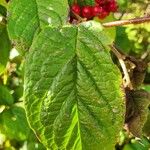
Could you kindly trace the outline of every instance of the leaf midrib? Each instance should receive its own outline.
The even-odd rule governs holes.
[[[78,41],[79,32],[79,28],[77,28],[76,38],[75,45],[75,56],[76,60],[75,58],[76,62],[75,62],[76,64],[75,69],[76,67],[75,80],[76,85],[75,83],[75,89],[76,103],[77,112],[78,124],[79,133],[81,146],[81,149],[83,149],[82,140],[81,132],[80,127],[80,120],[79,113],[78,109],[79,111],[78,106],[78,101],[77,90],[78,92],[77,87],[77,78],[78,76],[77,69],[78,71],[77,66],[77,53],[76,55],[77,51],[76,53],[77,49]]]

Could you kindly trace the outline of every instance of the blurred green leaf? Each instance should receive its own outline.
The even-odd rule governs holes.
[[[137,150],[148,150],[149,146],[150,148],[150,143],[148,143],[143,139],[135,140],[134,138],[132,141],[131,139],[131,144],[134,149]]]
[[[85,5],[87,5],[94,6],[95,4],[95,0],[84,0],[85,1]],[[84,1],[82,0],[80,0],[82,1]]]
[[[0,5],[1,5],[7,8],[8,2],[7,4],[6,0],[0,0]]]
[[[127,8],[128,0],[117,0],[118,6],[119,4],[119,9],[123,11],[124,10]]]
[[[120,48],[120,50],[121,50],[125,53],[129,53],[131,49],[131,44],[130,40],[129,40],[127,35],[125,31],[127,29],[124,27],[116,27],[116,37],[115,42],[118,48]]]
[[[109,36],[113,39],[115,39],[116,35],[116,27],[113,27],[109,28],[104,28],[104,31],[108,33],[108,37]],[[109,16],[102,20],[97,17],[94,18],[94,20],[99,22],[102,23],[110,22],[115,20],[115,17],[114,19],[112,12]]]
[[[11,146],[12,147],[5,147],[5,150],[17,150],[15,148]]]
[[[74,2],[74,0],[68,0],[69,5],[71,6]]]
[[[31,142],[27,144],[27,150],[46,150],[46,149],[41,143]]]
[[[135,144],[130,144],[124,145],[126,146],[122,149],[125,150],[147,150],[149,149],[145,148],[141,145],[137,143]]]
[[[0,15],[5,16],[6,18],[7,10],[4,6],[0,5]]]
[[[148,140],[149,139],[143,138],[141,139],[131,139],[131,142],[130,143],[125,145],[123,149],[124,150],[149,150],[150,146],[150,144]]]
[[[43,144],[39,142],[39,141],[32,130],[31,129],[28,137],[28,138],[26,142],[27,148],[27,150],[46,150],[46,149],[43,145]]]
[[[0,130],[3,134],[8,135],[6,136],[10,139],[14,139],[18,141],[26,140],[28,136],[30,130],[27,122],[25,112],[23,108],[15,106],[14,106],[9,109],[4,111],[3,112],[0,117],[2,118],[0,118],[2,122],[0,125]]]
[[[4,86],[0,85],[0,105],[12,105],[14,101],[14,100],[11,94],[10,93],[10,92],[6,86]]]
[[[3,73],[4,70],[6,65],[9,58],[9,53],[11,48],[11,44],[7,33],[6,27],[1,25],[0,28],[0,74]]]
[[[150,25],[147,23],[143,24],[137,25],[131,25],[127,27],[126,26],[125,32],[131,44],[131,46],[130,46],[132,54],[134,54],[135,57],[136,55],[139,56],[141,55],[149,49],[150,43]]]
[[[142,87],[148,92],[150,92],[150,85],[143,85]]]
[[[18,86],[18,87],[14,89],[13,97],[14,97],[15,102],[19,101],[19,100],[23,95],[23,85],[22,85]]]
[[[91,6],[95,5],[95,0],[77,0],[77,3],[81,6],[85,6],[86,5]]]

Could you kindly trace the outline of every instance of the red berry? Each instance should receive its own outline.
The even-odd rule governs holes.
[[[101,4],[103,0],[95,0],[96,3]]]
[[[90,6],[84,6],[82,9],[82,17],[89,19],[91,19],[93,16],[92,11],[92,7]]]
[[[99,5],[104,4],[108,1],[106,0],[95,0],[95,2],[99,4]]]
[[[81,11],[81,9],[79,5],[77,4],[75,4],[71,6],[71,11],[76,14],[80,15]]]
[[[100,19],[103,19],[109,15],[109,12],[103,9],[102,13],[98,16]]]
[[[109,1],[104,5],[104,9],[108,11],[109,12],[116,12],[118,8],[117,4],[115,0],[111,0],[113,1]]]
[[[92,9],[92,12],[93,16],[97,16],[101,13],[102,13],[103,10],[102,7],[98,6],[94,6]]]
[[[117,4],[114,2],[115,3],[110,3],[109,8],[110,11],[112,12],[116,12],[118,8]]]

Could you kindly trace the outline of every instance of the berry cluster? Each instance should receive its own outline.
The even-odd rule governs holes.
[[[111,11],[112,12],[116,12],[118,8],[117,4],[115,0],[95,0],[95,6],[82,6],[82,7],[76,3],[72,5],[70,9],[71,9],[71,19],[74,19],[72,18],[77,19],[73,16],[77,15],[83,18],[86,18],[88,20],[92,19],[94,17],[98,17],[99,19],[103,19],[109,15]]]

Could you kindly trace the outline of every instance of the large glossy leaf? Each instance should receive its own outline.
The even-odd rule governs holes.
[[[99,23],[86,22],[78,27],[67,26],[59,29],[49,27],[42,31],[31,47],[30,52],[27,58],[25,68],[25,105],[28,119],[32,128],[33,128],[39,138],[47,147],[52,149],[93,150],[97,150],[102,149],[109,150],[114,148],[119,132],[122,128],[124,119],[124,99],[123,101],[124,94],[121,88],[122,79],[119,71],[112,61],[108,49],[106,45],[110,44],[111,40],[101,30]]]
[[[14,0],[10,2],[8,12],[8,28],[9,34],[14,43],[18,48],[18,49],[22,48],[23,50],[29,48],[35,35],[39,32],[39,30],[43,28],[47,25],[50,25],[59,26],[65,23],[67,19],[68,11],[68,7],[67,0],[18,0]]]

